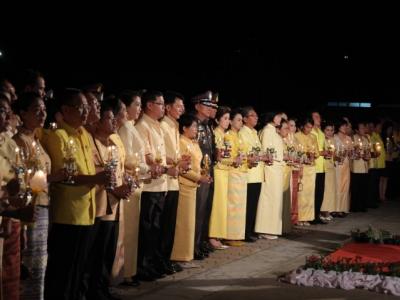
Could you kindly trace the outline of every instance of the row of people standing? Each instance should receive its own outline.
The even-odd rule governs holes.
[[[36,226],[28,226],[28,250],[23,255],[24,264],[32,271],[34,281],[23,281],[22,297],[34,299],[79,299],[85,297],[92,299],[112,299],[108,289],[112,277],[122,277],[124,285],[137,286],[137,280],[149,281],[180,271],[184,268],[197,267],[190,261],[204,259],[210,252],[255,241],[260,237],[271,239],[290,231],[291,224],[306,225],[311,221],[318,223],[330,212],[347,213],[350,206],[349,188],[350,162],[377,161],[384,155],[369,160],[367,156],[358,157],[351,154],[348,121],[339,122],[333,144],[337,150],[345,149],[344,153],[332,151],[328,127],[325,128],[326,139],[322,133],[319,113],[313,112],[312,118],[303,120],[298,133],[292,121],[281,113],[270,114],[264,129],[258,134],[255,128],[258,122],[257,112],[251,107],[234,110],[218,105],[218,95],[207,92],[193,97],[194,114],[184,114],[184,97],[178,93],[139,92],[125,91],[115,98],[100,102],[93,92],[67,89],[56,98],[58,108],[49,116],[57,121],[57,129],[43,129],[46,117],[46,103],[40,95],[30,93],[21,96],[12,106],[23,122],[15,138],[18,145],[29,158],[39,159],[41,167],[35,165],[34,171],[43,171],[50,186],[33,191],[34,205],[19,205],[13,197],[12,184],[16,166],[21,163],[21,157],[17,155],[15,142],[5,135],[2,140],[2,167],[3,188],[9,195],[4,197],[12,203],[1,214],[25,219],[24,209],[30,212],[35,208]],[[7,299],[18,299],[19,287],[20,221],[5,219],[2,223],[11,229],[4,246],[5,270],[3,279]],[[2,99],[2,129],[5,134],[9,125],[11,111],[9,99]],[[352,181],[361,187],[366,177],[356,175]],[[363,131],[359,128],[360,140],[364,141]],[[328,169],[334,170],[335,176],[328,176]],[[354,174],[363,166],[356,166]]]

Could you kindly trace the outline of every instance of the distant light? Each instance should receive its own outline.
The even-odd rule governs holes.
[[[360,103],[360,107],[369,108],[371,107],[371,103],[367,102],[363,102],[365,103]]]
[[[0,50],[0,58],[2,56],[2,52]]]
[[[361,108],[370,108],[372,107],[372,103],[370,102],[343,102],[329,101],[327,104],[328,107],[342,107]]]
[[[348,60],[349,58],[348,54],[347,56],[346,54],[344,57],[345,60]]]

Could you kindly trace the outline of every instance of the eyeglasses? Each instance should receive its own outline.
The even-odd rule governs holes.
[[[72,107],[78,110],[81,115],[84,111],[88,111],[90,110],[90,106],[86,104],[87,105],[73,105],[69,106]]]
[[[161,106],[165,106],[165,104],[164,103],[156,102],[151,102],[154,104]]]

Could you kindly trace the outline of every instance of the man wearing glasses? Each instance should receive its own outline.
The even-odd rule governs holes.
[[[165,109],[163,93],[154,91],[147,91],[142,96],[144,111],[142,118],[137,123],[136,128],[143,140],[145,147],[145,151],[146,163],[150,168],[153,180],[149,183],[145,183],[141,197],[141,206],[139,230],[138,269],[137,275],[139,280],[146,281],[152,281],[158,278],[165,277],[166,270],[165,263],[169,258],[163,257],[161,246],[161,234],[162,230],[161,219],[163,213],[166,194],[168,190],[167,175],[174,177],[178,176],[178,170],[176,166],[167,167],[166,154],[166,148],[164,140],[164,134],[161,128],[160,121],[164,114]]]
[[[107,174],[103,171],[96,173],[91,145],[89,141],[90,137],[88,133],[83,127],[88,115],[88,106],[85,96],[77,89],[65,89],[58,97],[62,119],[58,124],[58,129],[45,131],[42,136],[42,142],[52,160],[52,172],[57,172],[64,168],[66,159],[73,157],[77,171],[71,177],[70,183],[56,183],[51,185],[50,190],[51,203],[50,218],[52,222],[48,240],[48,261],[45,282],[45,299],[82,299],[84,291],[82,289],[83,274],[89,244],[96,213],[95,196],[95,185],[106,185],[109,180]],[[74,151],[69,150],[72,144]]]

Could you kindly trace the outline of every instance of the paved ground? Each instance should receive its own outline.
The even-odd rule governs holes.
[[[204,299],[208,300],[239,299],[294,299],[298,300],[315,299],[335,300],[348,299],[397,299],[397,297],[361,290],[346,291],[337,289],[309,288],[295,286],[278,282],[277,277],[304,264],[305,257],[315,253],[326,253],[339,247],[348,240],[350,230],[355,228],[366,229],[369,224],[396,233],[400,233],[400,201],[384,203],[379,209],[370,210],[366,213],[354,213],[343,219],[336,219],[328,225],[321,225],[298,229],[288,236],[274,241],[260,240],[256,243],[213,253],[209,259],[200,262],[201,268],[188,270],[152,283],[144,283],[138,288],[118,288],[114,291],[124,299],[161,299],[165,300],[174,299]]]

